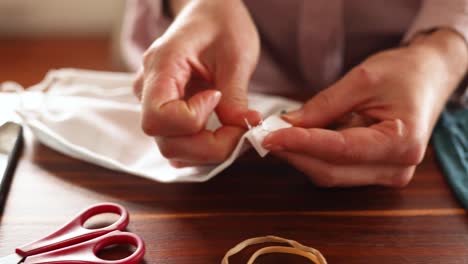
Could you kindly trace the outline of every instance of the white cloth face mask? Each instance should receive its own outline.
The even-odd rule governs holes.
[[[55,150],[72,157],[110,169],[124,172],[163,182],[203,182],[213,177],[233,163],[237,157],[250,147],[249,140],[262,157],[268,152],[260,146],[263,139],[269,132],[291,126],[276,115],[282,111],[291,111],[300,107],[300,103],[280,97],[249,93],[249,105],[266,117],[262,124],[246,132],[229,158],[221,164],[214,166],[203,166],[178,169],[171,166],[158,150],[153,138],[144,134],[140,127],[140,104],[132,93],[133,74],[88,71],[73,69],[63,69],[50,71],[43,81],[27,90],[15,93],[0,92],[0,110],[6,112],[16,111],[21,118],[24,125],[29,128],[39,141]],[[214,129],[221,125],[214,114],[208,123],[207,128]],[[0,86],[3,90],[13,85],[10,83]]]

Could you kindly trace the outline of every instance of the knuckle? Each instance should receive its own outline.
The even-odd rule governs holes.
[[[408,147],[408,148],[404,153],[402,156],[404,163],[410,165],[416,165],[420,164],[423,160],[425,155],[425,146],[422,144],[415,144],[412,146]]]
[[[412,135],[414,136],[410,136],[410,138],[404,147],[401,156],[401,160],[404,164],[409,165],[416,165],[420,164],[423,160],[425,155],[426,148],[427,146],[425,140],[419,135]]]
[[[149,122],[143,122],[141,126],[142,129],[145,134],[149,136],[156,136],[158,134],[159,130],[158,128],[153,125],[148,123]]]
[[[157,140],[157,144],[161,155],[167,159],[173,159],[177,157],[177,154],[174,148],[164,140]]]
[[[316,186],[323,188],[328,188],[337,187],[338,185],[338,180],[334,171],[331,167],[329,170],[321,172],[319,175],[315,175],[318,177],[314,177],[312,180]]]
[[[144,114],[142,120],[141,124],[141,128],[144,133],[149,136],[156,136],[160,135],[161,131],[161,126],[157,124],[159,124],[159,122],[154,122],[155,119],[149,117]]]
[[[321,109],[333,109],[333,107],[335,107],[332,96],[328,93],[325,91],[320,93],[316,95],[316,101]]]
[[[366,66],[360,65],[354,68],[351,73],[353,77],[358,85],[353,87],[355,87],[359,89],[365,88],[363,89],[375,88],[379,82],[380,78],[377,72],[373,71]]]
[[[416,125],[412,124],[404,124],[401,120],[387,121],[383,132],[387,135],[389,147],[389,153],[395,157],[398,162],[404,165],[411,166],[420,164],[424,158],[427,145],[427,140],[424,131],[416,128]]]
[[[397,172],[393,175],[392,176],[389,183],[388,184],[389,187],[399,188],[406,187],[412,179],[414,171],[414,167],[410,167],[404,169]]]

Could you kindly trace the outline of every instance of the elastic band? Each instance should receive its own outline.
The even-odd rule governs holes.
[[[247,247],[253,245],[257,244],[270,243],[285,243],[290,245],[292,247],[282,246],[270,246],[262,248],[256,251],[248,260],[247,264],[253,264],[256,259],[261,256],[265,254],[270,254],[279,253],[296,255],[301,256],[308,259],[312,262],[316,264],[327,264],[327,261],[319,251],[313,248],[305,246],[301,244],[296,241],[283,238],[275,236],[266,236],[262,237],[258,237],[245,240],[238,244],[234,247],[228,251],[222,260],[221,264],[229,264],[229,257],[238,253]]]

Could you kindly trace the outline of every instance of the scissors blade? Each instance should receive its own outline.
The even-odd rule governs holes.
[[[0,259],[0,264],[18,264],[22,262],[23,258],[23,257],[15,253],[12,254],[1,258]]]
[[[3,209],[3,204],[7,194],[10,181],[13,174],[13,170],[16,164],[17,158],[19,157],[19,153],[21,145],[22,135],[22,130],[21,126],[12,122],[8,122],[0,126],[0,214]]]

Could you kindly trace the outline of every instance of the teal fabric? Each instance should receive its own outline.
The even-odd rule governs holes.
[[[435,128],[432,136],[432,140],[436,155],[442,169],[457,198],[461,201],[465,208],[468,209],[468,108],[452,111],[447,110],[443,112]]]

